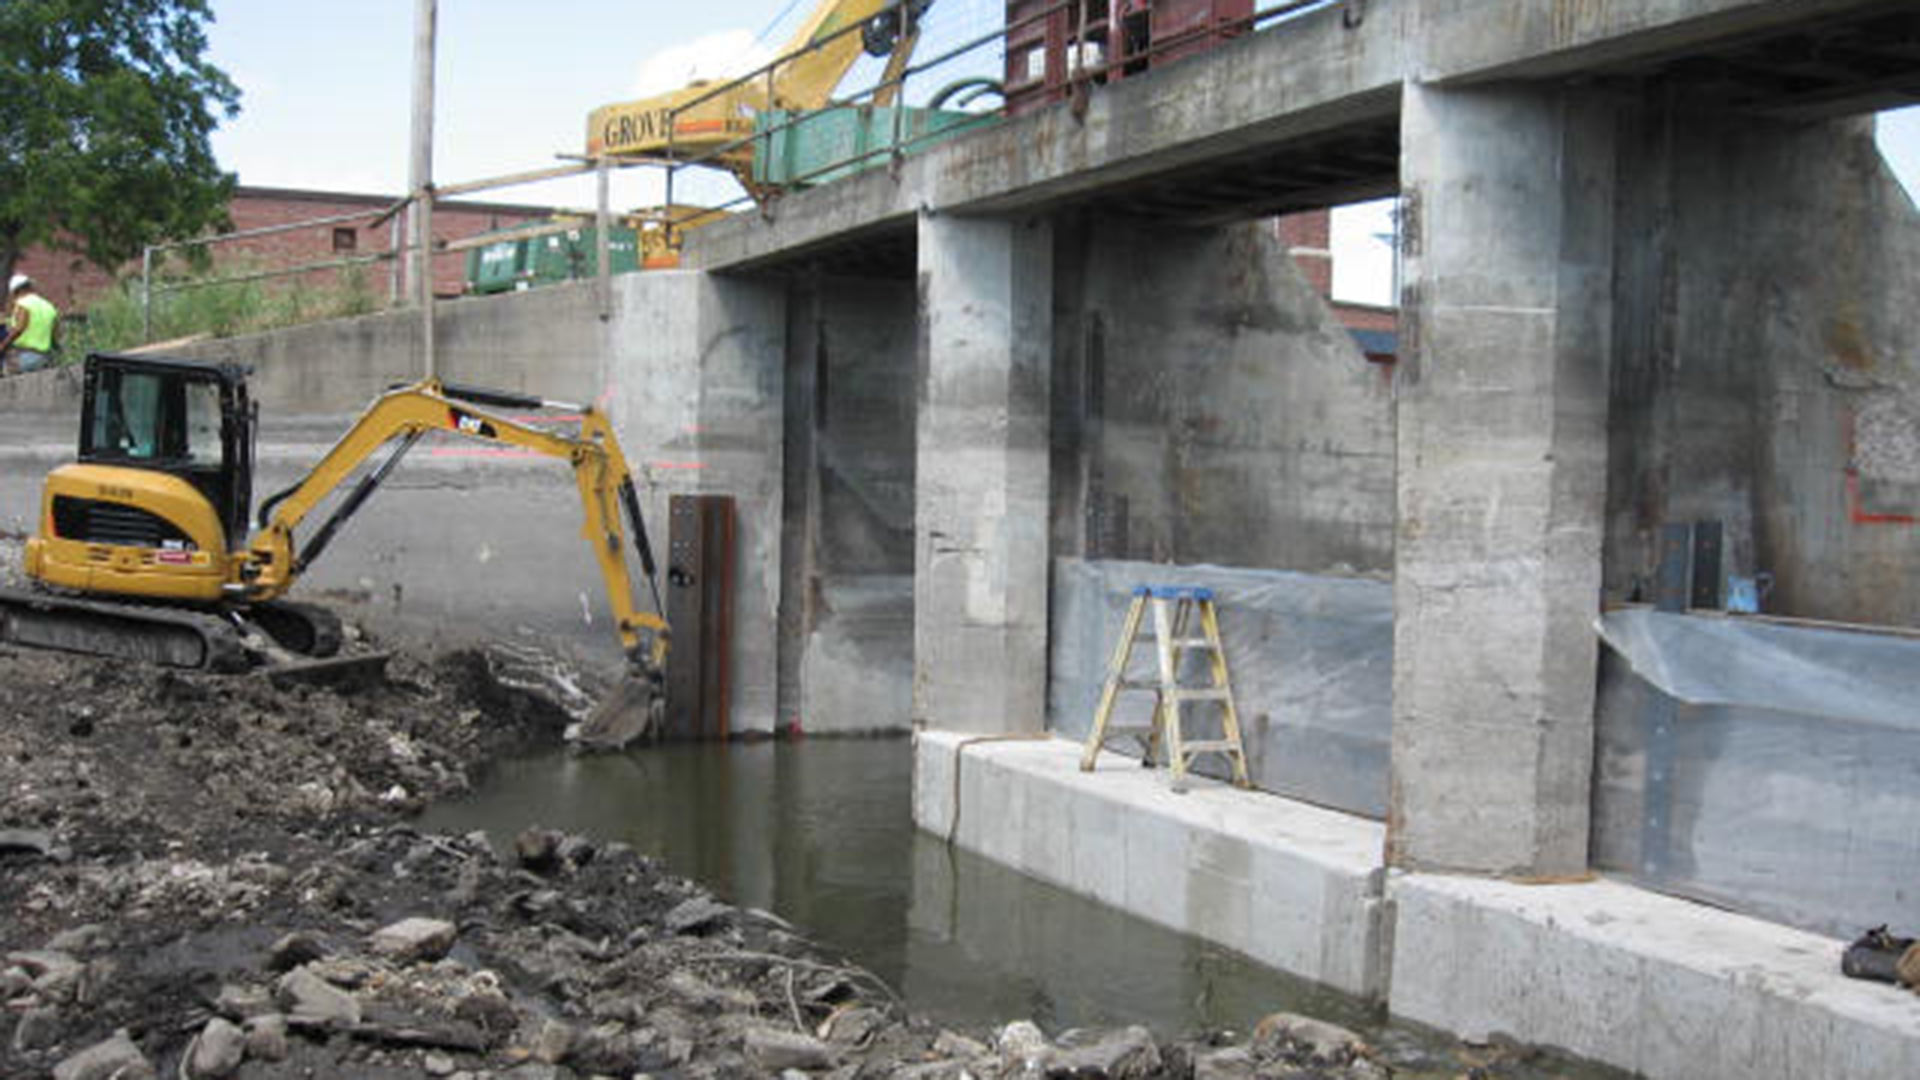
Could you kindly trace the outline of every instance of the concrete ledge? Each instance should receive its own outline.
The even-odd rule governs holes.
[[[1396,910],[1390,1007],[1393,1014],[1477,1039],[1499,1031],[1656,1078],[1842,1077],[1881,1080],[1920,1076],[1920,996],[1885,985],[1846,979],[1837,970],[1843,942],[1610,882],[1531,886],[1483,879],[1394,874],[1387,887]]]
[[[1055,738],[973,738],[953,732],[922,731],[915,739],[915,821],[920,827],[1027,874],[1246,954],[1264,964],[1369,999],[1384,994],[1380,857],[1384,828],[1375,822],[1197,778],[1189,794],[1173,794],[1164,770],[1144,770],[1129,759],[1105,754],[1092,774],[1078,771],[1079,743]]]
[[[1108,754],[1092,774],[1078,772],[1079,743],[1048,736],[987,736],[923,730],[915,738],[914,815],[918,826],[1043,880],[1238,951],[1266,964],[1364,998],[1385,999],[1394,1015],[1478,1040],[1497,1033],[1552,1046],[1657,1080],[1750,1080],[1754,1077],[1908,1080],[1920,1075],[1920,996],[1886,985],[1846,979],[1837,968],[1844,942],[1604,880],[1551,886],[1381,870],[1382,824],[1199,778],[1186,796],[1171,793],[1166,774]]]

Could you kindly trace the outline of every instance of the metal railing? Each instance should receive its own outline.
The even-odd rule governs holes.
[[[757,155],[770,154],[777,135],[809,123],[811,110],[802,110],[784,119],[757,121],[754,132],[697,153],[681,156],[676,138],[680,116],[703,104],[736,93],[756,81],[765,81],[765,99],[772,105],[777,70],[864,28],[856,23],[771,60],[738,77],[715,86],[667,111],[667,160],[654,163],[665,170],[665,206],[673,208],[676,175],[691,167],[724,167],[726,157],[751,146]],[[1348,26],[1356,25],[1364,16],[1364,0],[1282,0],[1257,8],[1247,17],[1199,26],[1152,41],[1149,47],[1117,57],[1110,48],[1098,63],[1070,62],[1065,88],[1069,94],[1084,93],[1111,78],[1122,65],[1143,62],[1208,39],[1254,31],[1274,22],[1334,7],[1344,8]],[[1089,0],[1058,0],[1004,25],[950,47],[925,60],[905,65],[896,75],[831,101],[826,108],[857,107],[865,103],[903,97],[909,80],[995,45],[1001,46],[1000,68],[1005,68],[1005,43],[1010,36],[1062,13],[1070,16],[1075,41],[1085,41],[1091,28]],[[891,136],[884,145],[869,147],[784,178],[784,188],[858,168],[881,157],[896,167],[915,147],[946,137],[943,132],[906,133],[905,111],[897,108],[892,117]],[[678,217],[669,209],[663,220],[671,244],[673,231],[694,217],[763,203],[769,193],[748,189],[737,197]],[[915,28],[909,0],[899,0],[893,7],[903,40]]]
[[[597,206],[592,210],[555,210],[556,221],[432,244],[433,254],[457,252],[504,240],[529,239],[569,230],[590,216],[596,223],[601,317],[610,311],[608,235],[613,217],[608,202],[608,175],[614,169],[657,168],[664,172],[662,208],[642,215],[659,226],[670,249],[689,222],[767,203],[783,190],[871,166],[881,158],[897,169],[908,153],[951,135],[943,129],[909,132],[905,104],[894,109],[885,141],[817,164],[774,183],[757,183],[727,160],[750,148],[756,160],[770,160],[778,136],[809,124],[822,110],[799,108],[784,117],[758,116],[752,133],[699,149],[685,148],[677,136],[681,115],[762,82],[767,110],[778,108],[778,71],[867,27],[855,22],[710,88],[666,110],[666,150],[660,157],[559,155],[570,163],[453,184],[429,185],[384,207],[149,246],[142,257],[141,292],[143,339],[151,341],[154,299],[172,293],[393,262],[390,302],[401,297],[400,270],[418,249],[394,223],[387,249],[372,254],[311,261],[276,269],[173,282],[155,282],[155,258],[173,250],[202,249],[296,231],[361,221],[372,229],[422,202],[594,172],[598,183]],[[1060,89],[1067,98],[1079,98],[1135,65],[1207,39],[1254,31],[1275,22],[1334,7],[1343,8],[1349,26],[1364,17],[1364,0],[1278,0],[1235,20],[1197,26],[1153,41],[1143,50],[1107,50],[1093,63],[1074,47]],[[879,107],[905,101],[909,81],[996,46],[1000,49],[996,70],[1004,72],[1008,37],[1061,14],[1069,17],[1069,38],[1085,43],[1092,28],[1090,0],[1055,0],[1006,24],[946,47],[927,59],[905,63],[865,87],[830,100],[824,109]],[[723,170],[738,179],[743,193],[710,205],[678,210],[675,197],[681,172],[690,168]],[[898,0],[889,10],[897,21],[896,42],[915,40],[926,18],[915,15],[910,0]]]

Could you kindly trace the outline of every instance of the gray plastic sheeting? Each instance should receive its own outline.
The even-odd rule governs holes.
[[[1214,589],[1253,783],[1261,789],[1376,818],[1384,816],[1388,788],[1393,638],[1391,585],[1383,582],[1268,571],[1061,558],[1054,561],[1049,725],[1056,733],[1083,739],[1090,728],[1106,672],[1135,584],[1203,585]],[[1151,693],[1124,693],[1114,723],[1144,724],[1151,713]],[[1135,650],[1132,671],[1144,675],[1155,670],[1150,631]],[[1216,776],[1227,775],[1217,754],[1200,758],[1201,772]],[[1197,657],[1181,681],[1202,686],[1206,674]],[[1206,722],[1210,707],[1193,704],[1190,732]],[[1116,739],[1109,744],[1114,751],[1139,756],[1133,739]]]
[[[1920,640],[1890,635],[1792,626],[1721,617],[1628,610],[1605,614],[1598,629],[1612,651],[1603,659],[1595,772],[1594,862],[1602,868],[1623,871],[1654,887],[1835,936],[1850,936],[1884,922],[1908,933],[1920,930]]]

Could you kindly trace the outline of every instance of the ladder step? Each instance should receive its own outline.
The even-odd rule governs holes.
[[[1193,650],[1213,650],[1219,648],[1214,642],[1204,637],[1197,638],[1180,638],[1172,639],[1169,643],[1173,648]]]
[[[1231,696],[1230,691],[1224,688],[1173,688],[1169,693],[1170,698],[1176,702],[1197,701],[1224,701],[1229,700]]]
[[[1232,739],[1218,739],[1220,740],[1184,741],[1182,745],[1183,751],[1189,755],[1206,752],[1226,752],[1237,757],[1242,754],[1241,746]]]

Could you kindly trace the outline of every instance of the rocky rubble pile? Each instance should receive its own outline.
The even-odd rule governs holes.
[[[363,832],[332,850],[311,843],[215,869],[185,857],[90,869],[63,911],[122,913],[110,923],[83,923],[5,955],[0,977],[7,1074],[81,1080],[165,1075],[192,1078],[305,1076],[509,1078],[802,1076],[935,1078],[1014,1077],[1378,1078],[1388,1075],[1353,1034],[1304,1017],[1270,1017],[1247,1043],[1159,1045],[1144,1028],[1064,1033],[1055,1041],[1023,1021],[980,1039],[915,1022],[877,977],[825,957],[774,915],[731,907],[627,848],[536,830],[523,834],[511,858],[497,858],[481,837],[447,838],[392,825]]]
[[[779,1077],[783,1079],[1059,1077],[1372,1080],[1392,1074],[1352,1033],[1299,1016],[1272,1016],[1248,1037],[1159,1042],[1142,1027],[1046,1034],[1025,1021],[967,1034],[916,1020],[881,979],[823,953],[774,915],[732,907],[629,848],[532,828],[501,854],[479,836],[429,835],[405,824],[409,809],[464,789],[483,762],[531,743],[553,745],[572,716],[566,692],[545,692],[521,653],[506,663],[471,651],[429,661],[396,655],[384,682],[350,691],[276,684],[260,678],[170,674],[112,662],[0,650],[0,1078],[396,1078]]]

